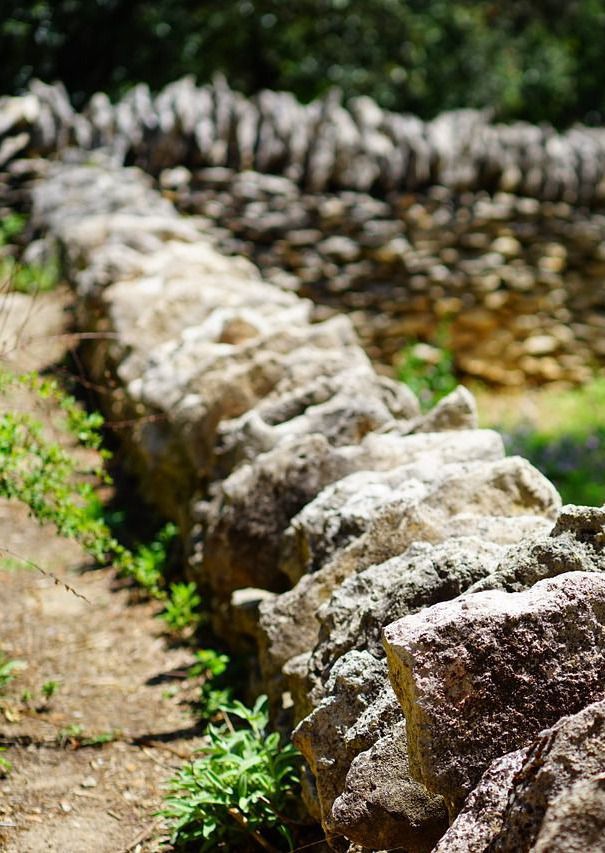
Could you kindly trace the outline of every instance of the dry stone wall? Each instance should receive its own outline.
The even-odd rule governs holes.
[[[180,524],[188,555],[188,571],[205,590],[216,627],[232,645],[256,643],[275,726],[292,734],[306,761],[304,799],[334,850],[477,850],[578,849],[553,846],[552,839],[584,840],[598,830],[603,838],[600,720],[602,715],[605,516],[602,509],[564,507],[553,486],[524,459],[505,457],[499,435],[477,428],[473,398],[461,387],[424,416],[409,389],[375,373],[346,316],[312,323],[312,304],[263,280],[249,260],[223,257],[208,240],[205,221],[181,217],[141,171],[86,156],[86,163],[51,163],[33,190],[33,218],[45,241],[59,244],[66,272],[78,294],[79,329],[94,334],[84,353],[93,379],[114,390],[104,398],[109,419],[134,421],[126,438],[145,493]],[[553,771],[541,769],[544,754]]]
[[[605,215],[605,129],[576,126],[561,134],[547,126],[495,124],[486,112],[463,110],[444,114],[429,122],[383,110],[365,97],[343,105],[337,93],[305,106],[286,93],[264,91],[250,100],[231,90],[223,78],[199,88],[187,77],[153,95],[145,85],[137,86],[114,106],[103,93],[95,95],[81,114],[74,111],[63,88],[35,82],[23,98],[0,98],[0,170],[25,154],[53,155],[70,147],[107,150],[116,163],[137,164],[157,177],[165,191],[184,212],[204,215],[221,251],[250,257],[261,269],[265,278],[323,305],[323,316],[336,309],[349,312],[366,351],[389,370],[400,349],[414,337],[431,342],[444,322],[461,373],[505,386],[560,380],[582,382],[605,360]]]
[[[441,341],[454,351],[457,370],[469,377],[508,387],[562,380],[582,383],[605,358],[605,218],[601,208],[593,209],[499,192],[472,191],[458,192],[441,186],[404,193],[394,191],[379,199],[358,191],[307,193],[287,179],[252,172],[238,173],[220,167],[196,170],[170,169],[160,174],[161,183],[182,210],[208,217],[218,248],[227,253],[244,254],[255,262],[268,280],[314,300],[320,317],[335,311],[347,310],[369,356],[390,369],[410,340]]]

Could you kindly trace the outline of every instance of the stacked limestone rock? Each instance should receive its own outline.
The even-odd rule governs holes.
[[[136,420],[128,439],[149,497],[179,521],[190,546],[190,570],[207,592],[216,628],[235,645],[255,639],[276,725],[291,729],[308,765],[304,796],[334,849],[474,850],[601,849],[605,823],[602,790],[602,692],[605,642],[604,511],[565,507],[552,487],[526,460],[505,457],[498,434],[477,429],[473,399],[461,388],[424,416],[409,390],[375,374],[345,317],[309,323],[311,304],[262,280],[248,261],[220,256],[204,236],[202,222],[182,218],[139,171],[101,165],[53,165],[33,196],[37,226],[62,246],[67,273],[78,291],[82,328],[97,335],[86,356],[94,379],[115,384],[107,415]]]
[[[354,98],[345,107],[337,90],[305,106],[288,93],[264,91],[249,99],[232,90],[221,76],[211,84],[199,87],[187,76],[154,95],[145,84],[136,85],[114,106],[102,92],[94,95],[81,114],[75,112],[63,87],[34,81],[25,97],[0,99],[0,167],[22,151],[48,154],[72,145],[82,148],[107,147],[120,162],[134,162],[154,173],[171,166],[220,166],[283,175],[317,193],[332,188],[357,191],[411,189],[436,183],[455,189],[501,190],[535,198],[589,204],[605,200],[605,130],[577,126],[561,134],[546,125],[535,126],[519,122],[511,125],[494,124],[486,111],[462,110],[445,113],[428,123],[410,115],[387,112],[367,97]]]
[[[157,176],[181,209],[209,217],[221,251],[247,255],[260,266],[266,278],[332,308],[349,311],[366,352],[389,367],[410,338],[433,340],[441,322],[450,323],[450,341],[460,372],[484,381],[511,386],[556,380],[583,382],[605,358],[604,330],[605,219],[600,211],[605,195],[605,130],[575,127],[561,134],[546,126],[494,124],[487,114],[469,110],[447,113],[429,122],[385,111],[364,97],[343,106],[336,94],[304,106],[287,93],[263,92],[250,100],[231,90],[223,79],[199,88],[187,77],[154,96],[145,85],[135,87],[113,106],[104,94],[96,94],[81,114],[73,110],[64,88],[35,82],[22,98],[0,98],[0,168],[13,177],[23,154],[51,155],[73,145],[83,149],[106,148],[117,163],[136,163]]]

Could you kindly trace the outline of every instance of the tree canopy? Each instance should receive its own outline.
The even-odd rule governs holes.
[[[605,114],[605,64],[600,60],[605,27],[605,0],[405,0],[142,0],[0,0],[0,91],[19,92],[32,77],[63,81],[78,105],[100,88],[116,97],[130,85],[145,80],[154,90],[188,72],[202,83],[221,70],[234,88],[249,94],[263,88],[288,89],[306,102],[337,85],[346,97],[366,93],[386,108],[432,117],[443,109],[468,106],[493,108],[498,117],[552,122],[560,126],[577,120],[600,124]]]

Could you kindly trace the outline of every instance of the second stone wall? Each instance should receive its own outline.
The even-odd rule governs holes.
[[[246,255],[258,265],[267,279],[312,299],[320,308],[318,316],[327,316],[330,311],[347,311],[371,360],[392,370],[402,349],[413,339],[446,345],[454,352],[457,371],[470,378],[510,387],[554,381],[585,382],[605,360],[605,216],[602,211],[503,193],[456,192],[440,187],[405,194],[392,192],[381,199],[359,192],[307,193],[285,178],[218,168],[193,171],[178,167],[160,174],[160,185],[183,211],[205,216],[220,251]]]
[[[73,109],[63,88],[34,82],[22,98],[0,98],[0,169],[0,186],[22,156],[58,156],[73,146],[86,150],[105,149],[116,164],[135,163],[159,178],[164,190],[185,211],[207,216],[221,251],[252,257],[265,278],[313,299],[324,311],[348,311],[367,353],[391,374],[398,352],[414,337],[431,343],[441,338],[453,349],[460,374],[508,387],[552,381],[584,382],[605,362],[605,214],[605,130],[575,126],[562,134],[547,126],[496,124],[487,113],[465,110],[445,114],[429,122],[385,111],[365,97],[344,106],[335,93],[305,106],[286,93],[264,92],[250,100],[233,91],[223,79],[199,88],[187,77],[153,95],[145,85],[135,87],[116,105],[99,92],[80,114]]]

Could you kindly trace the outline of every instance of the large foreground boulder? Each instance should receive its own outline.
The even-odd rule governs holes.
[[[605,850],[605,701],[597,701],[575,715],[563,717],[554,727],[541,732],[529,748],[508,754],[491,765],[466,803],[464,809],[436,848],[435,853],[526,853],[549,853],[553,851],[594,851],[598,853]]]
[[[563,711],[576,712],[600,695],[605,677],[605,576],[593,573],[573,572],[540,582],[527,592],[507,594],[496,590],[473,594],[425,609],[385,628],[385,641],[392,683],[404,710],[407,722],[411,774],[431,791],[442,795],[454,817],[490,762],[504,754],[529,744],[539,731],[557,721]]]

